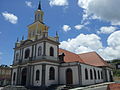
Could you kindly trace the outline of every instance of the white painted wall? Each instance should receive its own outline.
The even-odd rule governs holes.
[[[33,52],[32,50],[33,54],[33,57],[35,57],[35,45],[33,45]]]
[[[69,67],[72,71],[73,77],[73,85],[78,85],[79,84],[78,71],[78,66],[69,66],[65,67],[60,67],[60,75],[59,73],[60,77],[60,84],[66,84],[66,71]]]
[[[16,85],[17,79],[17,68],[14,68],[12,71],[12,76],[11,83],[12,85]],[[16,74],[15,81],[13,83],[13,76],[15,72]]]
[[[14,63],[15,63],[19,62],[20,56],[20,50],[16,50],[15,53]],[[18,61],[16,56],[17,54],[17,52],[19,54]]]
[[[41,86],[42,74],[42,65],[37,65],[35,66],[34,67],[34,78],[33,83],[34,81],[34,86]],[[39,70],[40,72],[39,80],[37,82],[36,79],[36,71]]]
[[[107,80],[109,83],[110,79],[110,72],[113,77],[113,72],[109,69],[107,69]]]
[[[98,83],[103,82],[103,79],[101,79],[101,73],[102,69],[97,67],[89,66],[91,65],[81,64],[81,66],[82,72],[81,70],[82,74],[82,85],[88,85]],[[89,76],[87,81],[85,78],[85,68],[87,68],[88,72],[88,76]],[[92,70],[93,74],[93,79],[91,81],[90,76],[90,68]],[[93,69],[97,70],[96,71],[96,74],[97,78],[95,81],[94,76],[94,70]],[[98,72],[97,74],[98,69],[100,73],[100,79],[98,79]]]
[[[45,82],[46,86],[49,86],[53,84],[58,84],[58,66],[50,65],[46,65],[46,73],[44,74],[46,74],[45,78]],[[50,67],[53,67],[55,70],[55,80],[49,80],[49,71]]]
[[[111,73],[113,77],[113,71],[111,69]]]
[[[16,55],[18,52],[19,56],[19,60],[20,58],[20,50],[16,50],[15,55],[15,61],[16,59]]]

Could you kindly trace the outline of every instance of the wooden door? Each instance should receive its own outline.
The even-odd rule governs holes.
[[[73,84],[73,79],[72,70],[71,69],[67,69],[66,72],[66,84],[71,85],[69,84]]]

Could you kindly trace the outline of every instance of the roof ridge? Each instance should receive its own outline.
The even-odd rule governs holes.
[[[105,65],[109,66],[109,64],[97,53],[95,54],[97,54],[99,58],[102,58],[100,59]]]
[[[109,66],[107,62],[96,52],[90,52],[86,53],[78,54],[85,63],[88,61],[84,60],[85,59],[81,57],[84,56],[84,57],[88,55],[94,55],[92,56],[96,55],[96,59],[97,57],[103,65],[104,66]],[[95,58],[94,57],[94,59],[95,59]],[[88,60],[88,59],[87,58],[87,60]],[[90,64],[90,63],[89,62],[89,64]],[[91,64],[92,64],[92,63],[91,62]]]
[[[78,55],[86,54],[93,53],[97,53],[94,51],[90,51],[92,52],[87,52],[79,54]]]

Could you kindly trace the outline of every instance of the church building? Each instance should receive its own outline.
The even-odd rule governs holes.
[[[111,66],[104,61],[96,52],[92,52],[80,54],[76,54],[66,50],[59,48],[60,43],[59,42],[59,37],[57,33],[56,33],[55,37],[52,37],[48,35],[48,26],[45,24],[43,19],[44,13],[41,8],[41,4],[39,2],[38,8],[35,12],[34,17],[34,21],[32,24],[28,25],[28,36],[26,41],[23,37],[21,41],[16,40],[18,41],[15,43],[14,54],[14,58],[12,68],[12,76],[11,81],[12,85],[34,86],[42,86],[61,85],[77,85],[81,86],[94,84],[99,83],[108,82],[112,81],[112,77],[113,75]]]

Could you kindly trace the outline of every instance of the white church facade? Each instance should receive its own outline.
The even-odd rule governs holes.
[[[33,23],[29,25],[28,26],[28,36],[27,40],[22,39],[21,41],[16,40],[18,41],[15,43],[14,54],[14,58],[12,68],[12,77],[11,81],[12,85],[16,85],[33,86],[47,86],[63,84],[68,85],[77,85],[81,86],[99,83],[108,82],[112,81],[112,77],[113,75],[111,67],[95,52],[86,53],[80,54],[76,54],[63,49],[59,49],[59,37],[57,33],[55,37],[50,37],[48,34],[48,26],[44,24],[43,19],[44,13],[41,9],[41,5],[39,4],[38,8],[35,12],[35,19]]]

